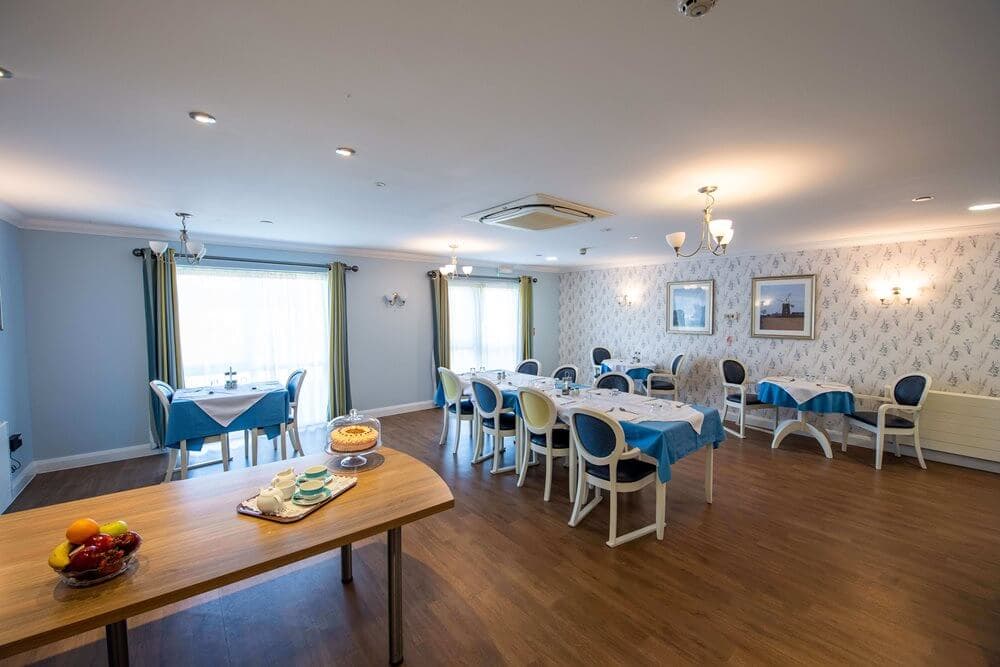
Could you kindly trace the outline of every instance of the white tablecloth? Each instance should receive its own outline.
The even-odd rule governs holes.
[[[563,396],[548,392],[555,400],[560,418],[566,420],[571,409],[586,408],[601,411],[618,421],[625,421],[635,423],[650,421],[666,422],[677,421],[687,421],[697,433],[701,433],[704,417],[703,413],[684,403],[662,399],[656,399],[634,394],[620,393],[615,397],[609,389],[590,389],[581,391],[579,396]]]
[[[612,369],[613,371],[626,372],[637,369],[646,369],[655,371],[657,365],[650,363],[637,363],[615,358],[610,358],[603,361],[602,363]]]
[[[186,389],[180,389],[176,392],[175,396],[192,401],[210,417],[224,427],[228,427],[232,422],[258,402],[268,393],[282,386],[277,380],[257,383],[249,383],[230,390],[218,387],[206,387]]]

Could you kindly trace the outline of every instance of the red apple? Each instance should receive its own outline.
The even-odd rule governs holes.
[[[125,556],[125,553],[119,549],[113,549],[105,553],[99,567],[99,572],[102,576],[112,574],[116,572],[120,569]]]
[[[127,555],[131,553],[137,549],[141,542],[141,537],[133,531],[129,531],[115,539],[115,547],[121,550]]]
[[[100,533],[89,538],[83,543],[85,547],[96,547],[101,553],[108,551],[116,546],[116,538],[108,534]]]
[[[81,572],[98,568],[104,558],[105,552],[95,546],[84,546],[74,551],[70,556],[70,561],[66,570],[74,572]]]

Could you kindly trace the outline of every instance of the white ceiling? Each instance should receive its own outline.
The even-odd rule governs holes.
[[[733,251],[804,247],[831,241],[1000,226],[1000,211],[969,213],[965,207],[977,201],[1000,201],[1000,3],[995,0],[723,0],[700,20],[679,16],[673,0],[419,0],[314,1],[6,0],[0,6],[0,65],[16,75],[0,82],[0,201],[23,215],[28,226],[45,219],[173,230],[175,210],[191,211],[194,234],[444,255],[449,242],[459,243],[461,258],[544,265],[537,255],[558,255],[557,265],[664,260],[671,255],[662,234],[679,228],[696,234],[702,201],[695,189],[708,182],[720,186],[717,215],[737,222]],[[461,215],[536,192],[544,192],[616,212],[609,220],[548,232],[522,232],[462,222]],[[219,118],[216,126],[200,126],[186,117],[190,110],[206,110]],[[332,154],[337,145],[355,146],[358,156],[346,160]],[[936,194],[930,204],[912,204],[911,196]],[[596,247],[585,259],[576,252],[583,245]]]

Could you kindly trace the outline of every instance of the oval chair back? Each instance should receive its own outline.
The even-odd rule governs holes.
[[[670,365],[671,373],[676,376],[681,368],[685,355],[683,354],[677,354],[673,359]]]
[[[518,398],[523,422],[528,431],[538,434],[543,434],[552,429],[557,421],[557,409],[553,400],[543,392],[525,387],[518,390]]]
[[[747,371],[745,366],[739,360],[728,358],[720,360],[719,365],[720,372],[724,385],[743,385],[747,377]]]
[[[459,402],[463,392],[462,383],[458,375],[450,369],[443,367],[439,367],[438,370],[446,403],[449,404],[455,404]]]
[[[606,360],[612,357],[610,350],[608,348],[601,346],[594,346],[591,351],[592,364],[598,367]]]
[[[170,407],[175,391],[168,383],[157,380],[152,380],[149,384],[154,393],[158,398],[165,413],[165,419],[169,418]]]
[[[515,372],[533,375],[540,375],[540,362],[536,359],[531,358],[524,360],[517,365]]]
[[[486,379],[477,377],[472,379],[472,399],[475,406],[481,417],[486,419],[491,418],[498,419],[502,408],[502,394],[496,385],[492,382]]]
[[[290,374],[286,383],[286,387],[289,394],[290,403],[293,410],[297,409],[297,405],[300,397],[301,387],[307,372],[306,369],[297,369]]]
[[[930,390],[931,380],[929,375],[922,373],[911,373],[898,378],[893,385],[891,395],[896,404],[906,406],[920,408]]]
[[[561,365],[552,373],[552,377],[558,379],[575,383],[577,382],[578,370],[576,366],[572,365]]]
[[[617,389],[624,393],[634,393],[634,383],[633,379],[624,373],[618,372],[608,372],[598,377],[594,384],[595,388],[604,389]]]
[[[571,437],[578,454],[586,462],[599,466],[610,466],[610,479],[615,479],[617,463],[625,448],[625,438],[621,425],[616,421],[609,418],[603,413],[595,410],[581,408],[571,411],[570,416]]]

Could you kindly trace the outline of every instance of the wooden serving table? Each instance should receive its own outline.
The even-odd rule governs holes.
[[[127,618],[338,548],[342,557],[342,582],[351,582],[351,543],[387,531],[388,543],[388,583],[389,655],[391,664],[402,662],[402,525],[454,507],[454,499],[446,483],[430,467],[403,453],[383,447],[384,465],[360,475],[356,486],[299,523],[279,524],[235,513],[237,505],[271,480],[273,474],[291,465],[286,461],[210,476],[157,485],[0,516],[0,582],[3,603],[0,607],[0,659],[105,625],[110,666],[128,665]],[[80,517],[91,517],[101,523],[123,518],[144,539],[132,569],[120,577],[91,588],[77,589],[66,586],[45,562],[50,552],[62,539],[67,524]],[[293,462],[300,469],[329,461],[328,455],[309,455]]]

